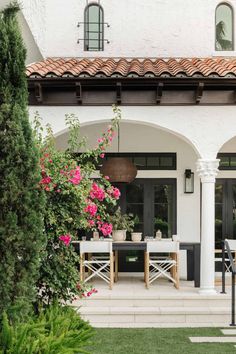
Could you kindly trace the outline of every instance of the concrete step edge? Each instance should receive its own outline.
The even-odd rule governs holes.
[[[203,315],[230,315],[230,307],[223,308],[209,307],[196,308],[192,307],[138,307],[132,306],[134,307],[82,307],[77,310],[82,315],[123,315],[127,314],[142,315],[148,315],[152,316],[159,315],[196,315],[194,316]]]

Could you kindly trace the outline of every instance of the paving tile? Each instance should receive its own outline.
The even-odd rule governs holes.
[[[221,329],[221,332],[225,335],[236,335],[236,329]]]
[[[236,343],[236,337],[189,337],[190,341],[194,343]]]

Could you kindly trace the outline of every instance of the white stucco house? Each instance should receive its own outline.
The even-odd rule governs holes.
[[[23,0],[21,19],[23,34],[28,48],[27,71],[29,94],[29,110],[32,117],[37,110],[45,123],[50,123],[57,137],[58,146],[62,148],[66,146],[67,133],[64,119],[65,113],[74,113],[80,118],[82,132],[93,145],[112,115],[111,105],[115,103],[121,107],[122,119],[120,130],[120,154],[132,158],[138,169],[137,177],[131,184],[121,186],[123,211],[131,211],[139,216],[139,229],[146,235],[153,234],[160,228],[165,237],[178,234],[182,242],[188,244],[200,244],[201,253],[200,264],[200,292],[204,294],[214,293],[215,256],[214,251],[225,237],[236,238],[236,37],[236,0],[225,1],[215,0],[164,0],[156,1],[122,0],[118,1],[104,0],[97,1],[83,0],[71,0],[67,2],[60,0]],[[189,177],[194,178],[194,187],[186,190],[185,183]],[[117,153],[117,142],[115,141],[109,153]]]

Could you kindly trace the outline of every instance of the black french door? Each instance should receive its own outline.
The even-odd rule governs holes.
[[[170,237],[176,233],[176,179],[137,179],[129,184],[119,184],[115,185],[121,190],[120,206],[123,213],[131,213],[137,217],[138,222],[135,226],[134,231],[143,233],[143,236],[154,236],[156,231],[160,229],[162,232],[162,237]],[[143,271],[143,252],[137,251],[120,252],[119,259],[119,271]],[[128,233],[127,238],[131,237]]]
[[[215,196],[215,238],[216,248],[221,248],[221,241],[225,238],[236,239],[236,179],[216,179]]]

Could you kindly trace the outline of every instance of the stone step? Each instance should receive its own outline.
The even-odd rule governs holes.
[[[94,327],[103,325],[110,326],[124,323],[125,327],[131,327],[135,324],[141,324],[149,323],[151,327],[155,325],[169,323],[179,326],[183,324],[199,324],[212,325],[217,323],[220,326],[228,326],[230,319],[230,307],[221,308],[215,307],[160,307],[140,307],[130,306],[128,307],[83,307],[78,310],[83,318],[90,321],[90,322]]]
[[[99,322],[101,323],[90,323],[94,326],[92,327],[101,328],[196,328],[203,327],[201,328],[210,327],[217,328],[222,326],[227,327],[229,323],[221,322],[212,323],[208,322],[209,323],[203,322],[204,323],[197,322],[199,323],[181,322],[175,323],[171,322],[167,322],[163,323],[159,322],[153,323],[146,322],[124,323],[125,322],[118,323],[120,322],[114,323],[105,323]]]
[[[73,306],[78,307],[143,307],[206,307],[230,307],[231,301],[230,296],[226,295],[219,295],[215,297],[188,296],[183,297],[157,296],[142,297],[126,296],[114,296],[110,297],[106,296],[100,296],[94,295],[90,298],[81,299],[73,302]]]

